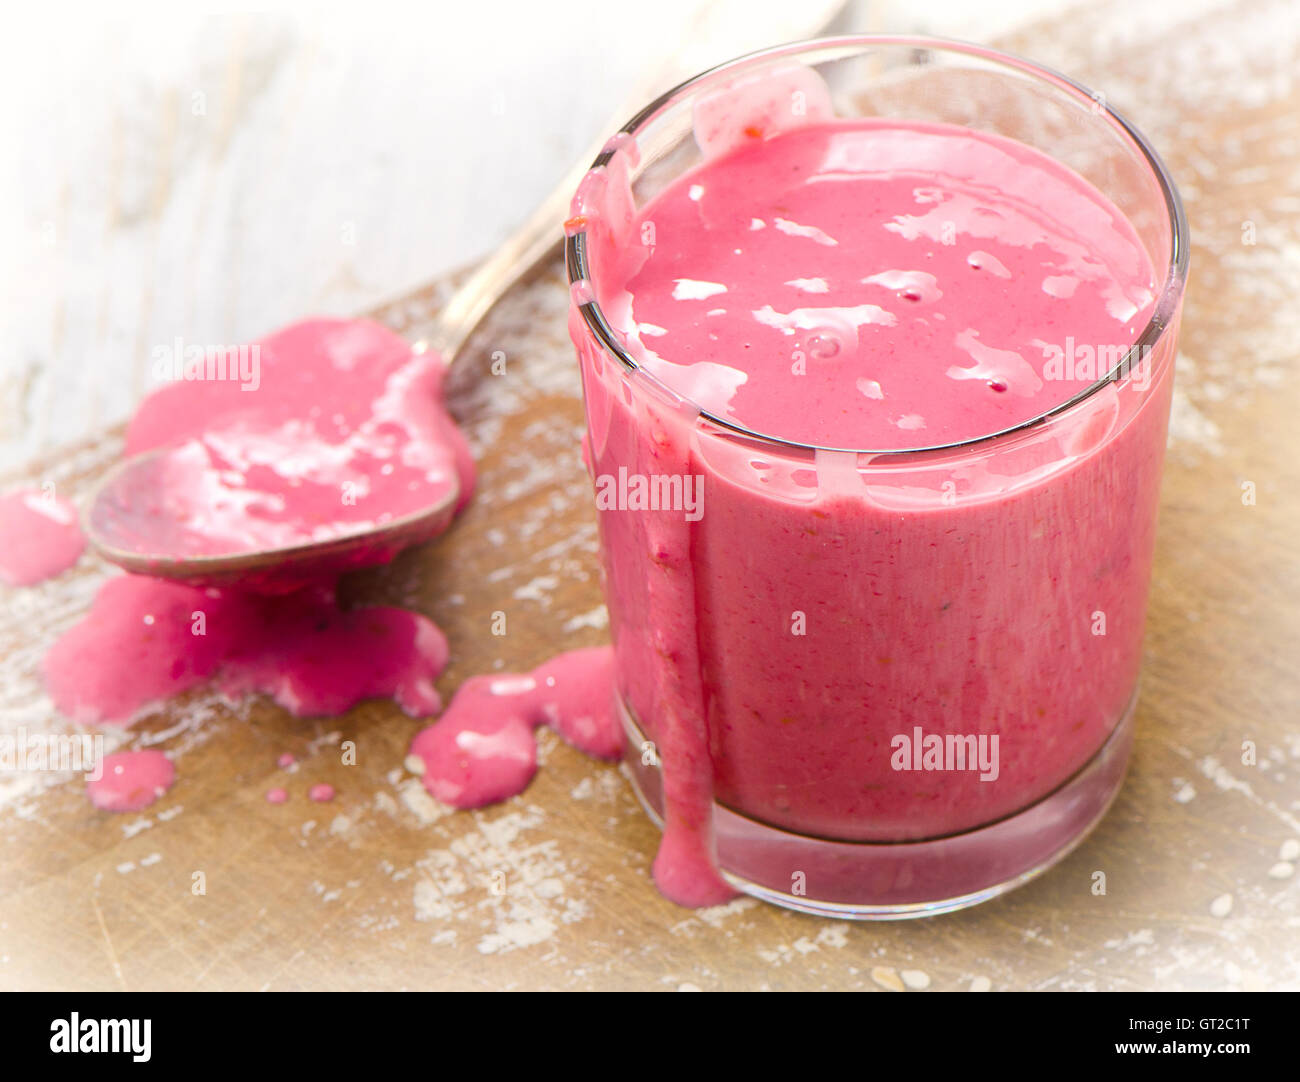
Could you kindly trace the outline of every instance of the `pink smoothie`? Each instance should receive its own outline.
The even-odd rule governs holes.
[[[433,797],[455,807],[472,808],[504,800],[523,791],[537,770],[535,727],[547,724],[571,745],[594,757],[616,760],[623,748],[623,732],[613,712],[612,652],[606,647],[571,650],[524,674],[503,673],[473,677],[461,687],[438,722],[418,733],[409,751],[421,765],[423,785]]]
[[[442,403],[443,363],[433,354],[416,354],[402,338],[367,320],[312,319],[294,324],[234,354],[244,360],[225,369],[247,379],[220,378],[221,369],[197,361],[144,401],[128,428],[126,453],[160,452],[153,475],[135,473],[115,494],[140,551],[169,555],[215,555],[336,538],[410,513],[453,492],[462,506],[472,491],[474,472],[467,445]],[[284,583],[241,582],[233,586],[199,587],[138,575],[121,575],[104,583],[88,615],[56,642],[45,659],[46,683],[60,711],[82,723],[127,723],[162,700],[212,680],[230,698],[261,691],[296,715],[333,715],[368,697],[389,696],[411,715],[426,716],[441,708],[433,683],[447,661],[447,643],[440,630],[422,615],[390,607],[345,608],[338,603],[334,575],[286,588]],[[384,562],[396,552],[378,548],[361,552],[357,564]]]
[[[87,794],[94,806],[102,810],[114,812],[138,811],[152,804],[170,788],[175,778],[175,767],[162,751],[150,749],[141,751],[117,753],[104,757],[100,778],[87,781]]]
[[[448,661],[446,637],[432,622],[418,613],[382,606],[345,610],[338,605],[332,583],[305,587],[287,595],[267,596],[231,589],[201,588],[135,575],[112,577],[100,590],[88,615],[53,644],[44,662],[47,689],[60,712],[81,724],[127,723],[171,697],[212,681],[230,699],[260,691],[297,716],[339,715],[367,697],[391,697],[413,717],[436,713],[440,704],[433,682]]]
[[[1106,373],[1078,364],[1060,379],[1043,375],[1053,345],[1064,351],[1067,335],[1079,343],[1131,345],[1149,320],[1157,287],[1150,263],[1129,222],[1097,192],[1064,168],[1023,145],[962,129],[840,122],[809,125],[766,140],[755,138],[674,184],[640,212],[640,224],[654,227],[640,267],[617,286],[632,298],[627,317],[646,369],[714,415],[781,439],[841,448],[896,449],[932,446],[983,436],[1013,426],[1065,401]]]
[[[78,525],[76,509],[73,505],[46,492],[24,489],[0,495],[0,581],[15,586],[29,586],[56,575],[74,564],[84,550],[84,540]]]
[[[692,905],[718,899],[709,822],[713,803],[786,831],[848,841],[919,840],[965,831],[1021,810],[1057,788],[1096,753],[1128,708],[1136,687],[1171,379],[1170,354],[1163,351],[1068,412],[1007,439],[918,457],[869,454],[938,446],[994,434],[1056,408],[1107,374],[1148,323],[1159,284],[1130,222],[1080,176],[1026,146],[970,129],[876,121],[816,121],[781,132],[752,127],[701,162],[631,214],[619,155],[584,186],[574,210],[590,244],[591,292],[638,371],[632,373],[601,350],[575,308],[569,324],[582,361],[593,477],[700,478],[703,512],[694,518],[677,508],[601,510],[602,548],[621,699],[661,758],[666,835],[655,872],[665,894]],[[998,738],[997,772],[898,768],[898,737]],[[698,418],[701,407],[720,420],[805,447],[785,448],[747,439]]]
[[[128,550],[168,555],[219,556],[333,540],[408,516],[455,493],[458,507],[468,500],[474,479],[467,445],[441,403],[444,363],[434,354],[415,354],[405,340],[377,324],[362,320],[315,319],[298,322],[257,342],[195,361],[170,373],[174,380],[145,399],[129,426],[126,453],[158,452],[146,472],[133,474],[110,491],[114,535]],[[393,553],[376,550],[357,564],[385,562]]]

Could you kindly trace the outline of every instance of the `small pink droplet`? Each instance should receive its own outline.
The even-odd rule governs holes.
[[[100,776],[88,778],[86,785],[87,794],[94,807],[111,812],[139,811],[152,804],[170,788],[175,778],[175,767],[162,751],[154,749],[115,753],[102,759]]]
[[[277,761],[277,765],[283,769],[287,769],[296,763],[296,757],[290,753],[286,752],[281,755]]]
[[[310,788],[308,795],[310,800],[314,802],[329,802],[333,800],[335,796],[335,791],[333,787],[326,783],[318,783]]]
[[[266,800],[272,804],[282,804],[286,802],[288,798],[287,790],[281,788],[273,788],[266,793]]]
[[[1007,391],[1008,387],[1007,383],[1001,380],[990,380],[988,385],[993,391],[1001,393]]]

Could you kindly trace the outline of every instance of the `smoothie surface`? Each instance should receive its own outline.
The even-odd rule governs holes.
[[[764,136],[758,133],[677,178],[639,211],[636,234],[645,250],[618,281],[603,283],[601,298],[639,363],[703,409],[762,434],[809,444],[869,450],[910,449],[978,438],[1024,422],[1068,400],[1109,372],[1146,327],[1159,289],[1150,260],[1130,223],[1104,196],[1074,172],[1035,149],[999,136],[952,126],[835,119]]]

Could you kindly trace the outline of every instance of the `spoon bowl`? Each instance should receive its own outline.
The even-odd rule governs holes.
[[[460,494],[460,485],[453,474],[434,499],[416,511],[383,522],[340,524],[334,537],[308,538],[286,544],[211,552],[182,550],[160,553],[142,540],[156,531],[159,520],[177,514],[178,508],[166,505],[165,487],[154,482],[169,447],[131,456],[116,464],[103,478],[80,514],[83,533],[101,556],[129,572],[201,586],[221,587],[235,584],[264,593],[288,592],[310,581],[388,562],[403,548],[430,540],[446,530],[456,512]]]

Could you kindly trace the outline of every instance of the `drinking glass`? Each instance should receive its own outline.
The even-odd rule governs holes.
[[[588,430],[585,451],[597,492],[622,493],[624,506],[598,502],[603,578],[615,655],[618,707],[628,735],[627,763],[638,795],[651,817],[687,816],[730,885],[795,910],[863,919],[921,916],[974,904],[1023,883],[1069,853],[1100,819],[1121,786],[1130,751],[1178,325],[1188,265],[1187,226],[1175,186],[1147,140],[1099,96],[1054,71],[985,48],[921,38],[843,37],[777,47],[708,70],[651,102],[609,142],[576,196],[565,248],[571,291],[570,329],[581,367]],[[1129,352],[1110,356],[1093,385],[1022,424],[972,440],[917,449],[826,447],[777,439],[706,411],[638,365],[601,286],[631,247],[651,241],[634,228],[635,210],[702,159],[691,128],[696,103],[743,80],[777,79],[797,88],[809,70],[826,83],[838,116],[955,124],[1019,140],[1073,169],[1126,214],[1151,259],[1160,291],[1150,321]],[[965,755],[966,769],[926,769],[921,750],[936,735],[946,755]],[[678,506],[625,506],[637,477]],[[698,515],[680,504],[698,485]],[[995,748],[996,768],[972,769]]]

